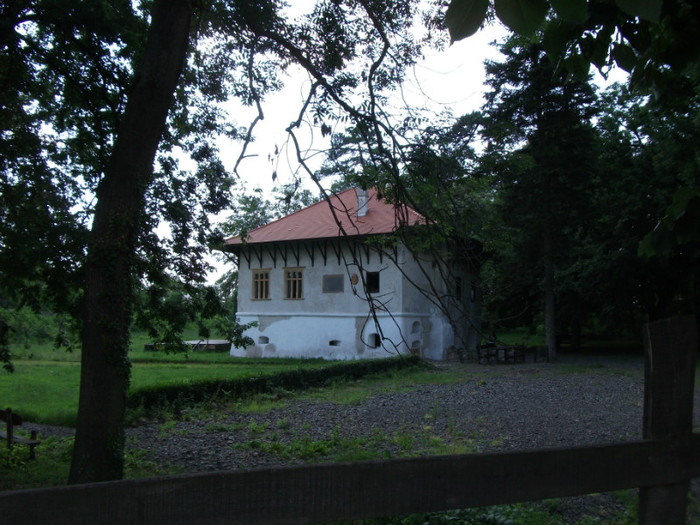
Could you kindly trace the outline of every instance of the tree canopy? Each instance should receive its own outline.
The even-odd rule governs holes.
[[[483,159],[495,180],[496,205],[504,228],[509,232],[506,245],[501,245],[500,263],[508,265],[499,272],[503,279],[496,288],[501,290],[514,287],[544,296],[546,345],[551,359],[555,357],[556,340],[555,267],[570,264],[572,241],[589,212],[586,205],[590,199],[590,182],[595,162],[591,147],[594,135],[591,120],[595,113],[593,87],[587,82],[567,80],[564,72],[557,72],[540,45],[530,43],[521,37],[513,36],[500,47],[505,61],[487,63],[487,83],[490,87],[484,109],[482,137],[489,142]],[[522,300],[515,308],[523,308]]]
[[[256,120],[243,130],[222,109],[222,103],[233,97],[258,109],[258,119],[264,117],[261,102],[266,94],[281,86],[281,73],[293,63],[309,73],[309,92],[296,120],[289,127],[290,140],[297,145],[295,132],[306,119],[326,131],[343,118],[366,124],[386,158],[396,143],[390,114],[382,111],[387,92],[395,87],[420,54],[420,45],[411,27],[418,16],[417,3],[405,0],[344,2],[318,0],[311,11],[290,17],[288,4],[277,0],[233,1],[74,2],[69,6],[53,0],[26,0],[1,6],[0,65],[2,129],[0,147],[2,181],[0,261],[6,262],[0,280],[4,293],[16,295],[18,302],[49,303],[53,309],[71,312],[82,327],[81,397],[71,481],[95,481],[120,477],[123,464],[123,411],[129,372],[127,353],[136,282],[159,286],[173,276],[185,282],[200,282],[206,269],[202,256],[213,237],[209,216],[230,206],[230,188],[235,181],[219,159],[216,140],[220,136],[252,138]],[[159,235],[157,227],[168,224],[169,235]],[[195,169],[188,169],[182,155],[194,161]],[[303,150],[298,149],[299,160],[304,163]]]
[[[603,114],[597,120],[594,150],[601,162],[592,177],[593,190],[590,208],[597,220],[585,226],[587,233],[579,236],[577,252],[581,261],[559,276],[566,288],[559,291],[560,296],[577,297],[579,306],[594,303],[603,324],[641,314],[648,319],[699,307],[695,280],[700,226],[696,211],[700,185],[699,167],[689,140],[697,140],[697,102],[700,91],[700,48],[688,45],[700,27],[700,5],[685,0],[634,2],[620,0],[528,1],[451,0],[445,21],[453,40],[464,39],[495,18],[546,52],[553,69],[571,79],[585,79],[592,65],[605,75],[615,66],[629,72],[629,93],[616,92],[605,96]],[[602,301],[598,289],[609,286],[608,300]]]

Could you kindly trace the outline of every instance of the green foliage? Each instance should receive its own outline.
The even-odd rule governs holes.
[[[496,220],[507,210],[506,219],[489,222],[486,247],[496,254],[482,270],[488,315],[506,320],[499,329],[529,323],[533,328],[544,321],[539,313],[542,259],[541,229],[522,230],[524,224],[542,223],[548,216],[554,229],[554,277],[560,332],[577,337],[580,332],[634,334],[645,321],[698,309],[697,267],[699,263],[693,203],[699,179],[697,165],[691,153],[699,137],[697,96],[689,96],[670,105],[661,104],[617,85],[602,93],[590,109],[596,111],[595,128],[586,135],[571,124],[558,131],[556,120],[541,119],[551,137],[532,134],[532,122],[525,120],[528,99],[514,90],[528,77],[535,87],[552,75],[527,77],[524,70],[513,68],[509,75],[498,75],[488,99],[502,103],[510,99],[511,106],[496,114],[487,107],[489,146],[479,170],[495,174],[494,208]],[[542,177],[542,160],[551,166],[558,153],[566,163],[551,183]],[[525,140],[539,139],[542,148],[522,147]],[[511,61],[519,48],[504,46]],[[490,71],[505,70],[506,64],[489,64]],[[547,61],[539,63],[543,70],[556,71]],[[516,149],[499,148],[500,143]],[[545,104],[553,108],[552,99]]]
[[[139,294],[137,313],[134,324],[137,328],[146,330],[154,346],[167,352],[187,352],[188,348],[183,342],[183,334],[188,327],[194,324],[197,328],[196,339],[210,339],[214,333],[238,346],[244,346],[252,343],[243,333],[251,324],[241,325],[235,317],[235,302],[222,295],[218,287],[181,284],[174,280],[163,281],[159,286],[153,285]]]
[[[654,96],[655,101],[672,114],[684,111],[690,118],[697,114],[696,103],[700,78],[698,71],[700,53],[697,48],[689,49],[687,44],[700,29],[700,4],[684,0],[638,2],[627,0],[578,0],[572,1],[550,0],[552,11],[546,21],[536,7],[547,3],[510,1],[494,1],[497,16],[514,30],[523,34],[532,34],[539,26],[542,30],[535,38],[547,52],[552,63],[573,77],[582,80],[586,78],[592,64],[605,75],[614,65],[630,73],[630,87]],[[641,247],[642,253],[660,257],[661,264],[678,261],[678,252],[691,252],[697,260],[694,233],[699,230],[700,219],[694,216],[691,200],[681,196],[697,192],[697,174],[695,180],[682,186],[681,194],[666,202],[666,217],[654,231],[648,235]],[[469,35],[481,22],[477,19],[448,16],[445,21],[453,39],[459,39]],[[465,0],[452,0],[447,12],[461,11],[475,3]],[[486,12],[479,15],[485,19]]]
[[[12,447],[7,447],[5,442],[0,444],[0,469],[9,471],[23,468],[28,460],[26,447],[16,445]]]
[[[8,452],[4,443],[0,444],[0,490],[16,490],[64,485],[67,479],[73,444],[73,438],[61,438],[52,436],[46,437],[40,436],[42,443],[36,448],[36,460],[27,460],[28,454],[26,447],[14,446],[10,455],[16,458],[15,462],[8,464],[2,460],[7,457]]]
[[[505,25],[515,32],[523,36],[530,36],[534,34],[544,21],[548,10],[548,4],[546,0],[494,0],[496,14]]]
[[[587,16],[587,0],[551,0],[552,7],[558,16],[564,20],[564,21],[576,23],[584,23]]]
[[[529,38],[539,29],[544,30],[538,37],[545,46],[553,61],[580,79],[587,76],[591,64],[604,71],[614,64],[632,73],[631,82],[654,92],[661,97],[678,95],[674,90],[681,86],[685,90],[698,80],[696,69],[699,57],[697,50],[689,51],[683,48],[700,25],[700,9],[695,3],[684,0],[637,2],[633,0],[493,0],[492,4],[499,19],[513,31]],[[482,3],[471,0],[451,0],[445,21],[453,41],[470,36],[485,20],[488,10]],[[687,77],[694,75],[695,79],[689,82]]]
[[[595,172],[596,158],[593,148],[595,133],[591,121],[596,112],[594,92],[588,83],[568,81],[549,61],[541,47],[522,38],[511,37],[500,48],[506,61],[487,63],[487,82],[491,87],[484,109],[482,136],[490,142],[483,156],[481,170],[490,174],[494,196],[493,206],[497,219],[490,225],[494,230],[488,247],[493,254],[484,271],[487,290],[493,293],[485,294],[487,314],[494,318],[509,319],[513,326],[527,322],[533,323],[538,313],[545,311],[547,347],[554,350],[556,304],[553,299],[557,284],[553,268],[567,268],[578,261],[575,250],[578,233],[591,215],[590,204],[592,187],[590,174]]]
[[[609,276],[609,300],[597,307],[601,320],[612,319],[616,322],[640,322],[640,314],[656,318],[697,310],[699,295],[695,278],[699,261],[696,241],[694,236],[693,188],[698,186],[700,180],[696,162],[689,150],[699,137],[697,97],[688,99],[674,109],[654,104],[623,89],[614,88],[603,95],[604,109],[599,125],[601,132],[601,153],[600,176],[595,182],[596,188],[593,204],[598,220],[590,226],[586,249],[594,262],[593,266],[584,265],[578,270],[596,283]],[[613,304],[623,297],[627,299],[627,306]],[[592,271],[596,265],[600,271]]]
[[[488,0],[457,0],[451,2],[445,14],[445,24],[450,32],[452,42],[468,37],[475,33],[481,26],[485,19],[489,4]]]
[[[8,343],[14,346],[27,349],[36,344],[55,343],[57,347],[66,347],[70,350],[74,349],[76,336],[73,332],[70,320],[67,316],[47,313],[39,313],[27,307],[20,308],[0,308],[0,319],[4,319],[8,325]]]
[[[244,187],[237,193],[234,211],[225,221],[220,224],[220,228],[229,235],[240,236],[244,239],[248,232],[284,216],[299,210],[318,201],[309,190],[301,189],[298,183],[293,183],[275,187],[271,194],[271,199],[266,198],[262,189],[258,188],[248,193]]]
[[[13,359],[34,358],[37,353],[45,354],[51,352],[57,355],[59,350],[64,350],[63,359],[70,360],[70,356],[64,352],[73,352],[77,345],[76,325],[67,315],[40,312],[26,306],[16,306],[14,307],[0,307],[0,360],[3,364],[3,368],[11,373],[14,369]]]
[[[677,190],[671,203],[666,210],[666,214],[653,230],[642,240],[639,251],[641,255],[650,256],[661,255],[667,257],[674,255],[682,246],[685,250],[690,249],[696,251],[692,255],[695,259],[700,255],[697,251],[700,238],[700,230],[696,229],[700,221],[700,190],[696,188],[682,187]]]

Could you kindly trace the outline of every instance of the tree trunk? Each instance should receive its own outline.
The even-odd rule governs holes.
[[[85,270],[85,297],[82,344],[81,379],[77,427],[69,483],[81,483],[120,479],[123,475],[124,417],[130,370],[128,354],[133,282],[132,268],[136,240],[143,211],[144,196],[153,168],[153,162],[187,51],[192,10],[189,0],[156,0],[153,5],[151,25],[141,67],[136,73],[110,159],[99,187]]]
[[[545,307],[545,344],[547,348],[547,356],[549,361],[556,361],[556,334],[555,323],[556,317],[555,313],[556,309],[554,285],[554,271],[552,237],[551,226],[549,222],[545,225],[544,232],[544,285]]]

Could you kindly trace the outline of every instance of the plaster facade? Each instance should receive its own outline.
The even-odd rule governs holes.
[[[247,348],[231,348],[231,356],[266,357],[296,357],[338,359],[380,358],[400,354],[417,354],[426,358],[440,360],[448,358],[455,349],[466,346],[470,339],[476,341],[477,331],[462,314],[465,310],[475,312],[476,298],[462,292],[462,300],[472,304],[456,304],[449,318],[436,298],[454,294],[454,282],[472,283],[473,279],[464,268],[451,269],[452,285],[441,278],[440,268],[426,256],[414,258],[413,254],[403,246],[392,249],[391,254],[367,244],[366,239],[355,240],[345,239],[242,245],[239,254],[238,316],[241,323],[258,323],[244,333],[255,342]],[[287,298],[286,277],[289,270],[301,275],[302,291],[300,298]],[[268,277],[267,295],[261,298],[254,279],[261,269]],[[370,286],[369,300],[364,286]],[[373,314],[368,301],[374,302]]]

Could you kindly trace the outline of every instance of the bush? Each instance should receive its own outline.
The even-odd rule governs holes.
[[[7,447],[4,443],[0,443],[0,469],[15,470],[22,468],[25,464],[27,459],[26,447],[15,446],[11,448]]]
[[[326,385],[338,380],[353,381],[366,376],[387,373],[391,371],[420,365],[422,361],[415,356],[386,359],[355,361],[331,365],[327,367],[312,369],[301,368],[271,375],[223,380],[201,381],[183,384],[175,384],[143,388],[129,394],[128,407],[135,410],[143,416],[149,416],[166,410],[177,414],[188,405],[217,398],[236,399],[259,394],[301,390]]]

